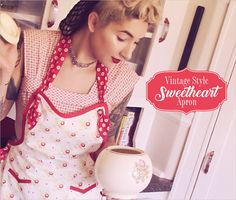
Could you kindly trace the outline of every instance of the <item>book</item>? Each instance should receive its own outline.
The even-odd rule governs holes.
[[[122,118],[118,133],[117,137],[116,142],[117,145],[128,146],[129,144],[130,139],[129,135],[131,127],[133,124],[135,117],[135,112],[131,111],[127,111],[123,117]]]

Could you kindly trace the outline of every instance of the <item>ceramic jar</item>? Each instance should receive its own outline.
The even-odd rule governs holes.
[[[95,175],[97,180],[100,185],[104,190],[105,195],[110,198],[127,199],[133,199],[137,197],[137,194],[146,188],[150,181],[152,176],[152,164],[150,159],[148,155],[141,150],[136,148],[124,146],[110,146],[102,151],[99,155],[96,161],[95,166]]]

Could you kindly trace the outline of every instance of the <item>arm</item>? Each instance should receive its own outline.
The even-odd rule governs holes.
[[[23,73],[23,44],[22,46],[23,40],[21,35],[21,38],[17,46],[6,43],[3,39],[0,39],[0,121],[5,118],[12,106],[15,100],[17,99],[21,81]]]
[[[115,145],[115,141],[116,135],[118,131],[121,121],[125,111],[125,109],[127,105],[132,94],[132,92],[130,92],[123,100],[120,104],[113,109],[109,116],[110,120],[110,130],[108,134],[108,138],[107,141],[104,146],[95,153],[95,157],[97,157],[100,152],[104,149],[110,146]]]

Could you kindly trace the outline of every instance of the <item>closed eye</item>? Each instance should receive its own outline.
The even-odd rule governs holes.
[[[117,37],[118,41],[122,41],[121,42],[125,41],[125,39],[123,39],[118,36]]]
[[[125,41],[127,40],[125,39],[123,39],[118,36],[117,37],[118,41],[124,42]],[[140,43],[140,41],[138,41],[133,43],[136,45],[139,45]]]

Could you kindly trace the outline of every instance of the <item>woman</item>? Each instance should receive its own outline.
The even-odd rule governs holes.
[[[102,149],[114,143],[114,138],[123,111],[138,77],[129,67],[125,61],[130,58],[134,49],[139,41],[145,34],[149,25],[157,22],[160,16],[160,0],[120,0],[118,1],[81,1],[77,3],[60,25],[61,32],[30,30],[24,31],[17,48],[1,41],[0,70],[2,76],[1,83],[1,120],[5,117],[13,102],[16,101],[16,137],[11,140],[11,148],[6,158],[6,163],[3,171],[0,196],[2,199],[100,199],[100,191],[96,184],[94,176],[94,159]]]

